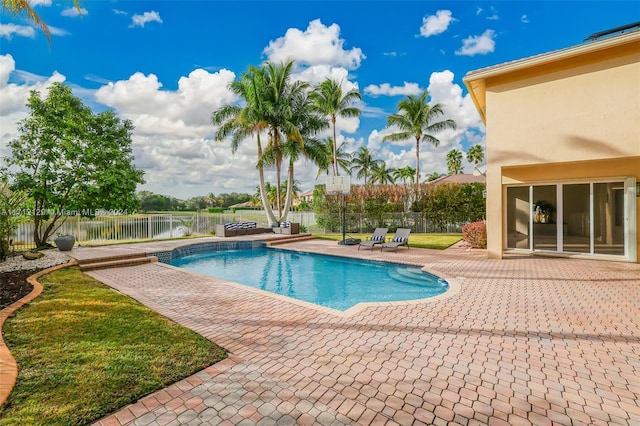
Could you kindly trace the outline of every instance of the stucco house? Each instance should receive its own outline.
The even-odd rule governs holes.
[[[501,259],[505,253],[520,252],[638,262],[640,241],[640,28],[629,26],[622,31],[603,33],[580,45],[469,72],[463,79],[486,126],[488,257]]]

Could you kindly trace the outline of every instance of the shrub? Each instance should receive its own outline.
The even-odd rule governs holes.
[[[487,239],[486,224],[482,221],[477,222],[472,222],[467,224],[463,226],[462,230],[463,236],[464,241],[471,245],[472,248],[486,248],[487,244]]]
[[[225,207],[211,207],[207,209],[209,213],[223,213],[225,209],[223,208]]]

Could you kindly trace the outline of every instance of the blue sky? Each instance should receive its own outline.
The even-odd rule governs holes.
[[[391,168],[415,166],[415,142],[381,143],[382,137],[392,131],[386,127],[386,118],[404,96],[428,89],[433,102],[440,102],[459,128],[439,134],[440,147],[421,146],[421,169],[423,177],[435,172],[446,173],[445,153],[455,148],[465,152],[472,144],[484,144],[485,130],[461,80],[469,71],[583,43],[589,34],[640,20],[640,3],[636,1],[284,1],[83,1],[80,17],[70,1],[35,0],[30,3],[51,28],[52,44],[23,17],[0,16],[0,155],[8,155],[7,142],[17,136],[17,122],[27,115],[24,105],[31,89],[43,92],[53,81],[63,81],[95,111],[111,108],[134,123],[133,145],[137,166],[145,171],[147,183],[140,188],[183,199],[212,192],[254,192],[258,181],[255,166],[255,143],[247,140],[233,156],[228,143],[214,142],[210,114],[222,105],[237,101],[226,86],[250,67],[266,61],[296,60],[295,77],[316,83],[329,76],[343,81],[344,89],[358,88],[363,96],[360,119],[339,120],[340,141],[351,152],[365,145]],[[302,161],[296,167],[296,178],[304,191],[326,180],[311,163]],[[267,171],[267,180],[275,183],[274,171]],[[467,173],[473,168],[465,162]]]

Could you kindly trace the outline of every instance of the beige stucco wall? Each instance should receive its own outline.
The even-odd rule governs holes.
[[[622,50],[606,52],[491,78],[486,80],[487,180],[488,253],[490,257],[500,258],[503,251],[503,182],[512,179],[539,181],[577,178],[634,176],[640,182],[640,44],[636,43]],[[636,198],[638,214],[640,218],[640,198]],[[557,164],[531,168],[530,165]],[[612,159],[610,162],[597,162],[603,159]],[[503,180],[505,174],[513,175]]]

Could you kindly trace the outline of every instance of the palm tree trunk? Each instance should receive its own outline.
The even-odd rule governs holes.
[[[338,176],[339,172],[338,173],[337,155],[337,151],[336,130],[336,117],[334,113],[331,118],[333,130],[333,160],[334,172],[334,176]]]
[[[415,179],[416,184],[416,188],[415,193],[416,191],[416,197],[418,196],[419,190],[420,180],[419,182],[420,171],[419,154],[420,146],[420,142],[419,137],[416,137],[416,181]]]
[[[286,197],[285,201],[284,212],[279,221],[286,221],[288,213],[290,209],[292,202],[293,194],[294,172],[294,167],[293,162],[290,162],[288,170],[288,176]]]
[[[273,213],[273,211],[267,197],[267,194],[265,186],[264,171],[262,166],[258,166],[261,201],[269,222],[269,226],[273,226],[277,224],[277,221]],[[260,136],[258,133],[257,140],[258,158],[261,158],[262,154],[262,150]]]

